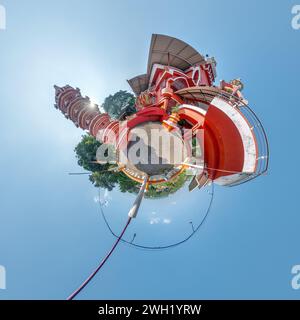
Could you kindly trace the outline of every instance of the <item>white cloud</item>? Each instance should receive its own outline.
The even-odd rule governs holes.
[[[160,223],[160,221],[161,219],[156,217],[154,218],[150,218],[150,224],[156,224]]]
[[[99,196],[94,196],[94,201],[95,203],[99,203],[100,201],[100,200]]]
[[[100,205],[103,207],[107,207],[109,203],[108,200],[100,200]]]
[[[163,218],[155,217],[151,217],[149,221],[151,225],[156,224],[162,223],[163,224],[169,224],[171,223],[171,219],[165,218],[161,219]]]
[[[103,207],[107,207],[109,205],[109,201],[113,199],[112,198],[108,190],[105,190],[103,195],[100,196],[102,197],[96,196],[94,196],[94,202],[97,203],[101,203],[99,204]]]
[[[104,199],[108,200],[112,200],[112,198],[108,190],[106,188],[103,196]]]

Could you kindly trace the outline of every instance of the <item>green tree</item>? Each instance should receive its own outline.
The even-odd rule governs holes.
[[[102,105],[102,108],[114,119],[118,119],[120,116],[125,115],[130,115],[136,112],[135,105],[135,99],[134,95],[126,91],[122,90],[120,90],[114,94],[107,97]]]
[[[112,172],[110,171],[106,172],[96,171],[91,174],[89,178],[91,182],[96,186],[94,187],[99,187],[107,189],[108,191],[112,191],[114,188],[118,183],[118,173]]]
[[[124,193],[126,192],[133,193],[138,193],[140,186],[141,185],[137,182],[131,179],[122,172],[121,172],[119,173],[118,174],[118,180],[120,191]]]
[[[79,143],[75,148],[76,156],[78,160],[78,164],[86,170],[91,171],[92,173],[89,178],[92,183],[97,187],[105,188],[110,191],[117,185],[119,185],[121,192],[137,192],[139,188],[138,183],[132,180],[125,175],[121,172],[107,171],[112,168],[116,165],[107,163],[103,164],[95,163],[97,150],[100,146],[102,144],[92,136],[88,135],[84,135]]]
[[[97,150],[101,144],[100,142],[96,140],[93,136],[87,135],[83,135],[82,138],[81,142],[76,146],[74,151],[75,151],[77,159],[78,159],[78,164],[86,170],[94,172],[97,171],[101,170],[103,166],[97,163],[95,163],[96,159],[96,154]]]
[[[167,182],[163,182],[158,184],[150,185],[149,188],[145,194],[145,197],[154,199],[155,198],[163,198],[168,196],[169,195],[174,193],[184,186],[185,182],[189,179],[189,176],[187,176],[184,170],[183,172],[178,175],[178,176]]]

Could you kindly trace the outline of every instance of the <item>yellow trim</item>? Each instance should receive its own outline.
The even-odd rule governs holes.
[[[177,172],[168,180],[167,181],[163,179],[157,180],[150,180],[148,179],[147,183],[147,187],[148,189],[149,185],[163,183],[165,183],[172,180],[180,174],[185,170],[185,165],[181,165],[180,167],[181,167],[179,171]],[[125,167],[124,167],[120,169],[123,173],[131,179],[139,183],[142,183],[143,181],[143,179],[139,179],[139,178],[133,176],[127,172],[126,173]]]

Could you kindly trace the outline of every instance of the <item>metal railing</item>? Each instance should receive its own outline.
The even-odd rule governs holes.
[[[242,184],[255,178],[266,173],[268,169],[269,163],[269,145],[267,136],[264,128],[261,122],[255,113],[243,100],[238,97],[226,92],[223,92],[216,95],[217,97],[224,100],[228,103],[233,107],[242,113],[242,114],[247,120],[255,137],[257,145],[257,149],[256,168],[254,173],[248,174],[242,179],[230,185],[230,186],[234,186]]]

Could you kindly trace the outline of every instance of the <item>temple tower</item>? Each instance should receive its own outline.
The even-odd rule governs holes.
[[[88,132],[93,136],[103,142],[108,143],[106,142],[114,143],[119,131],[119,121],[112,120],[107,113],[101,113],[97,104],[91,104],[89,97],[82,97],[79,88],[75,89],[68,85],[63,87],[54,86],[56,91],[55,94],[55,100],[56,102],[55,107],[63,113],[67,119],[70,119],[78,127]]]

